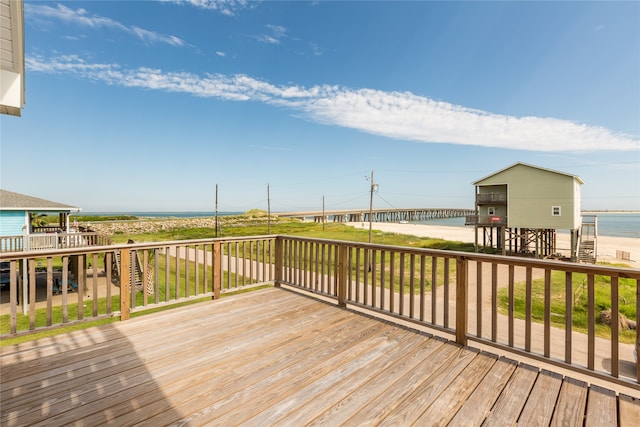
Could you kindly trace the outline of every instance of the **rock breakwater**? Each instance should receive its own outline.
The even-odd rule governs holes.
[[[215,228],[215,218],[211,217],[200,217],[196,218],[165,218],[157,219],[155,218],[119,221],[79,222],[83,228],[103,235],[134,234],[154,233],[158,232],[189,228]],[[223,227],[249,225],[264,224],[269,220],[266,216],[243,216],[224,216],[218,218],[219,226]],[[271,216],[271,223],[279,221],[277,217]]]

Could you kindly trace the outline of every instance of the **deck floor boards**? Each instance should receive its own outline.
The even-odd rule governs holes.
[[[443,339],[283,289],[272,288],[139,317],[125,321],[0,348],[0,426],[35,425],[221,425],[263,426],[268,425],[492,425],[503,424],[544,425],[550,422],[566,425],[598,424],[620,413],[620,425],[637,421],[639,399],[621,395],[618,407],[615,393],[469,347],[464,348]]]

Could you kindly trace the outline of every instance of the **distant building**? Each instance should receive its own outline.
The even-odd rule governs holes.
[[[24,78],[25,74],[24,45],[24,16],[22,0],[0,0],[0,113],[9,115],[20,116],[25,102],[25,93]]]
[[[73,212],[79,212],[81,208],[0,189],[0,251],[29,250],[31,245],[38,241],[52,236],[52,233],[66,233],[70,231],[69,214]],[[58,214],[58,224],[43,226],[36,225],[34,219],[43,214]],[[37,245],[42,246],[41,242]]]
[[[556,230],[568,230],[571,234],[571,258],[575,259],[577,255],[579,232],[582,223],[581,212],[581,187],[584,183],[580,177],[574,175],[530,165],[519,162],[474,182],[476,195],[476,215],[467,217],[466,224],[475,226],[476,250],[492,247],[504,254],[525,254],[543,258],[556,253]]]

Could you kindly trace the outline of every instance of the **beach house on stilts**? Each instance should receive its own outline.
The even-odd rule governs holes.
[[[492,248],[502,254],[526,255],[542,258],[557,254],[556,239],[556,230],[567,230],[570,234],[570,248],[562,248],[569,249],[571,260],[577,260],[581,225],[581,193],[582,179],[575,175],[530,165],[519,162],[472,183],[475,187],[475,200],[476,214],[466,217],[466,225],[475,226],[475,241],[476,251],[484,251],[488,248]]]

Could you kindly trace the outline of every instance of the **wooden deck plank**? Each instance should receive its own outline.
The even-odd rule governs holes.
[[[484,424],[492,427],[503,426],[511,426],[515,425],[529,395],[531,389],[538,375],[538,369],[530,365],[520,364],[516,369],[491,411]]]
[[[377,372],[377,375],[354,391],[344,396],[338,394],[336,403],[322,411],[318,412],[314,418],[308,416],[308,426],[343,425],[362,407],[363,403],[374,397],[385,393],[389,393],[397,379],[420,367],[424,363],[430,363],[436,351],[445,344],[444,340],[435,337],[430,339],[413,351],[408,351],[401,357],[395,360],[393,365],[382,371]]]
[[[346,351],[352,345],[347,338],[351,335],[357,335],[364,339],[379,332],[381,326],[357,316],[341,328],[329,329],[317,334],[305,333],[305,330],[295,332],[303,341],[294,346],[275,350],[270,353],[261,348],[250,353],[257,356],[257,360],[243,359],[243,363],[223,369],[218,373],[212,373],[194,389],[171,390],[171,402],[187,409],[188,414],[183,421],[200,425],[213,414],[217,416],[233,410],[237,403],[237,399],[246,394],[249,387],[255,389],[257,383],[269,381],[275,384],[284,380],[286,374],[293,375],[302,374],[315,364],[320,363],[334,354]],[[148,425],[153,425],[159,422],[179,421],[181,418],[170,420],[166,414],[160,413],[151,415],[146,412]],[[207,397],[215,393],[218,397],[213,403]],[[310,364],[300,363],[300,358]]]
[[[385,417],[380,423],[381,426],[404,425],[416,425],[421,414],[441,395],[476,358],[479,352],[474,349],[468,348],[464,348],[455,358],[450,361],[447,367],[425,381],[399,404],[394,407]]]
[[[116,323],[117,329],[96,327],[75,331],[62,335],[57,335],[8,346],[0,347],[0,355],[7,363],[26,362],[30,360],[36,360],[42,357],[59,354],[69,349],[73,349],[87,341],[95,345],[115,339],[121,339],[122,335],[119,328],[126,328],[127,322],[123,323]],[[127,338],[131,340],[134,336],[143,336],[151,330],[162,328],[172,325],[174,321],[171,316],[166,316],[161,313],[156,313],[135,319],[135,328],[128,331]],[[264,312],[269,313],[265,309],[280,299],[293,302],[298,296],[288,292],[278,295],[270,294],[267,290],[253,291],[261,294],[261,298],[247,308],[247,315]],[[188,321],[192,321],[206,314],[208,310],[201,304],[181,307],[182,315]],[[224,305],[233,314],[233,307],[243,308],[246,304],[243,299],[244,295],[215,301],[216,305]],[[195,315],[189,317],[190,313]]]
[[[461,347],[446,345],[438,348],[419,369],[415,369],[400,377],[383,392],[367,402],[363,402],[361,409],[348,419],[345,424],[350,425],[365,423],[364,424],[374,425],[384,419],[398,405],[408,396],[431,377],[437,375],[441,368],[442,370],[463,351]]]
[[[183,373],[183,377],[178,381],[169,381],[161,378],[158,383],[168,397],[164,399],[144,399],[144,411],[124,414],[118,418],[119,422],[143,425],[145,421],[150,425],[157,425],[160,421],[164,424],[181,419],[186,415],[179,415],[170,409],[174,406],[178,406],[189,415],[193,412],[192,404],[206,405],[211,403],[210,396],[215,395],[223,399],[226,393],[230,393],[233,388],[242,387],[244,377],[251,379],[252,375],[263,375],[267,376],[281,369],[286,370],[296,363],[295,359],[281,357],[278,353],[292,345],[297,348],[301,356],[312,353],[315,349],[315,342],[319,336],[314,331],[318,325],[311,325],[306,328],[299,329],[297,335],[282,337],[281,342],[270,346],[262,346],[260,351],[247,350],[241,358],[234,355],[222,355],[220,362],[215,364],[215,368],[206,368],[207,376],[203,375],[200,370],[193,370]],[[342,322],[327,330],[339,335],[341,330],[348,326],[350,328],[363,328],[362,324],[349,318],[344,318]]]
[[[172,373],[176,379],[184,378],[190,368],[200,373],[199,359],[184,359],[186,355],[194,352],[190,347],[182,345],[181,340],[167,339],[168,331],[156,331],[156,337],[148,336],[145,345],[161,349],[159,353],[150,353],[143,351],[144,359],[139,360],[133,368],[126,371],[120,371],[121,375],[113,377],[105,376],[105,370],[98,365],[93,365],[95,373],[93,378],[83,378],[74,374],[72,379],[67,379],[64,389],[60,391],[57,386],[53,392],[45,393],[47,399],[38,403],[41,411],[49,416],[52,422],[59,420],[62,424],[66,423],[64,416],[54,417],[66,406],[64,401],[57,398],[60,394],[68,400],[70,393],[66,390],[72,390],[75,400],[82,399],[82,403],[88,408],[101,405],[99,401],[91,407],[89,403],[94,403],[90,397],[96,391],[92,385],[95,381],[99,381],[102,393],[93,397],[103,399],[111,394],[117,394],[121,388],[135,386],[139,391],[148,383],[153,388],[157,378],[152,378],[147,374],[150,369],[162,370],[162,378],[169,377]],[[245,351],[244,347],[257,340],[261,334],[263,339],[268,340],[277,335],[277,329],[271,328],[266,336],[262,330],[253,327],[250,321],[248,325],[237,324],[234,328],[224,329],[212,335],[207,342],[202,335],[198,335],[200,345],[206,346],[221,342],[225,344],[224,351],[218,354],[219,358],[235,349],[241,356]],[[316,304],[315,311],[305,305],[303,301],[300,307],[287,308],[290,314],[294,313],[301,318],[307,318],[307,323],[312,326],[316,323],[312,317],[317,311],[329,313],[333,308],[325,304]],[[109,404],[115,408],[118,399],[125,398],[122,393],[115,398],[110,399]],[[282,316],[278,323],[286,324],[286,318]],[[180,327],[173,332],[179,335]],[[61,372],[62,378],[66,377],[67,373]],[[184,361],[183,365],[175,362],[180,360]],[[235,343],[229,339],[235,337]],[[205,354],[205,359],[210,357]],[[153,396],[154,392],[147,395]],[[122,378],[123,373],[126,377]]]
[[[640,419],[640,398],[631,397],[625,394],[620,394],[619,399],[619,417],[620,427],[635,426],[637,425]]]
[[[554,374],[540,373],[525,365],[457,345],[399,325],[283,289],[271,288],[115,323],[3,348],[0,360],[0,426],[35,424],[56,426],[80,423],[87,425],[238,425],[321,425],[386,424],[445,425],[474,425],[516,422],[519,412],[518,424],[545,422],[553,409],[552,424],[581,425],[586,416],[588,425],[610,423],[618,410],[621,425],[635,425],[640,417],[639,399],[621,395],[617,407],[615,394]]]
[[[4,364],[15,363],[19,365],[7,373],[6,381],[25,375],[31,375],[39,368],[44,371],[49,370],[57,364],[64,366],[69,356],[67,352],[72,352],[74,357],[79,357],[84,351],[89,359],[96,353],[102,352],[119,341],[136,342],[139,337],[145,338],[149,333],[158,329],[167,330],[175,321],[161,313],[157,313],[140,318],[140,322],[136,322],[134,329],[127,329],[127,322],[113,324],[113,328],[94,328],[72,332],[68,334],[45,338],[45,345],[35,351],[27,349],[17,351],[3,350],[14,346],[0,348]],[[198,307],[190,306],[185,308],[181,323],[185,339],[190,336],[197,340],[197,335],[190,334],[196,329],[201,328],[199,318],[206,316],[216,316],[216,311],[211,312],[205,307]],[[272,297],[261,300],[247,308],[245,316],[256,321],[260,318],[266,319],[274,314],[264,309],[273,305],[275,299]],[[312,300],[300,301],[291,293],[285,292],[282,297],[283,301],[297,301],[301,305],[311,305],[316,303]],[[228,314],[222,312],[217,316],[221,327],[227,326],[225,322],[235,322]],[[44,367],[39,362],[39,358],[51,356],[49,365]],[[198,315],[189,316],[189,313],[198,313]],[[89,342],[92,346],[82,346]],[[229,304],[227,310],[235,305]],[[235,303],[239,308],[243,305]]]
[[[551,426],[583,425],[588,389],[586,382],[576,380],[571,378],[565,378],[562,385],[552,420],[551,421]]]
[[[551,420],[562,382],[562,375],[545,370],[542,370],[537,379],[518,421],[518,426],[548,426]]]
[[[497,356],[486,353],[480,353],[465,369],[427,409],[416,421],[415,425],[421,425],[442,426],[447,425],[456,414],[459,409],[474,391],[488,372],[498,360]]]
[[[492,408],[517,367],[517,363],[510,359],[500,358],[492,367],[474,392],[461,407],[448,425],[458,427],[474,426],[481,425],[489,414]]]
[[[215,423],[219,425],[229,425],[248,422],[247,419],[263,412],[268,412],[270,408],[283,401],[291,402],[291,398],[297,391],[306,387],[327,377],[335,378],[346,375],[368,365],[371,361],[383,356],[393,348],[398,340],[401,341],[407,331],[402,331],[401,336],[387,337],[378,333],[374,334],[363,340],[358,337],[354,337],[358,342],[349,346],[349,351],[346,353],[342,352],[330,355],[312,366],[308,366],[303,370],[288,370],[282,372],[280,378],[276,381],[272,378],[267,378],[246,388],[234,396],[232,404],[228,404],[224,409],[229,411],[220,415],[215,413]],[[267,413],[264,417],[268,417],[271,413]],[[200,420],[196,420],[196,424],[200,424]]]
[[[406,330],[406,335],[400,334],[393,346],[378,354],[370,350],[363,354],[359,355],[337,369],[331,368],[330,372],[319,377],[305,386],[296,388],[294,393],[289,394],[286,398],[277,398],[276,402],[249,419],[242,421],[242,425],[260,427],[264,425],[284,424],[283,418],[287,418],[286,425],[302,425],[335,401],[336,393],[346,393],[359,387],[362,383],[367,381],[378,372],[384,372],[395,360],[422,343],[416,341],[413,333]],[[304,407],[305,411],[298,411],[296,417],[287,417],[288,413],[295,411]]]
[[[77,352],[70,351],[60,355],[56,355],[49,358],[48,369],[34,370],[28,382],[21,378],[12,379],[10,372],[17,369],[12,365],[7,365],[5,371],[8,375],[3,375],[3,382],[2,399],[8,398],[7,393],[14,399],[25,394],[30,395],[45,381],[49,386],[70,387],[68,374],[72,372],[74,378],[81,378],[84,372],[96,370],[99,365],[101,370],[112,368],[118,369],[118,365],[113,364],[116,360],[123,363],[131,359],[131,343],[126,340],[114,340],[107,344],[98,346],[88,345],[79,347]],[[153,357],[156,353],[163,354],[170,351],[172,353],[187,349],[194,344],[211,344],[202,342],[202,336],[196,332],[203,327],[198,325],[195,330],[187,329],[186,338],[180,339],[185,333],[182,327],[173,329],[165,328],[161,331],[160,340],[152,341],[152,335],[147,334],[144,339],[145,351],[146,358]],[[241,332],[249,333],[255,329],[250,327],[263,319],[255,318],[244,324],[233,321],[228,325],[224,324],[223,320],[212,316],[209,320],[220,326],[222,330],[213,339],[217,340],[226,339],[230,336],[242,337]],[[305,310],[312,310],[303,301],[297,309],[300,315],[307,316],[313,313]],[[332,309],[328,306],[323,307],[317,305],[313,307],[322,308],[325,313]],[[88,352],[82,350],[83,347],[97,348]],[[177,345],[179,349],[171,350],[169,345]],[[100,366],[103,360],[110,366]],[[139,365],[145,364],[138,357]],[[128,366],[119,366],[123,371]],[[106,352],[106,347],[112,351]],[[92,356],[87,358],[87,353]],[[121,357],[125,360],[117,360]]]
[[[140,393],[139,404],[145,407],[143,411],[124,413],[118,417],[118,422],[142,425],[156,425],[184,419],[185,415],[181,415],[171,409],[180,406],[181,411],[190,414],[199,406],[211,404],[210,396],[218,396],[222,399],[235,388],[242,388],[244,379],[252,381],[260,375],[268,376],[275,375],[278,371],[291,369],[297,360],[291,357],[282,357],[279,353],[285,350],[291,350],[290,343],[299,350],[302,355],[306,353],[313,354],[318,337],[312,333],[317,324],[305,329],[300,329],[294,343],[291,337],[284,338],[285,345],[269,346],[256,342],[256,346],[244,352],[244,356],[223,355],[213,369],[207,368],[207,375],[202,375],[202,369],[183,370],[181,378],[156,377],[155,384],[160,387],[166,395],[166,399],[147,398],[144,392]],[[328,331],[333,331],[339,336],[341,330],[347,325],[353,329],[361,329],[367,325],[360,324],[352,319],[345,318],[343,323]],[[261,351],[254,351],[259,346]],[[126,410],[126,400],[123,405]],[[119,411],[119,407],[113,410]]]
[[[605,389],[596,385],[592,385],[589,389],[586,412],[585,425],[586,427],[595,426],[615,426],[618,424],[617,419],[617,395],[611,390]]]

